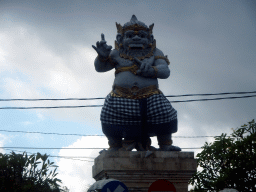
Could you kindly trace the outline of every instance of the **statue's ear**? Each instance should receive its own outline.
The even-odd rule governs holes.
[[[118,44],[122,43],[122,41],[123,39],[121,34],[119,32],[116,36],[116,41],[117,39]]]
[[[154,39],[154,36],[152,35],[150,35],[150,43],[153,43]]]

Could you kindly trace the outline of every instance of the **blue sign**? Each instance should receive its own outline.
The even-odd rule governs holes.
[[[109,182],[105,185],[103,187],[101,191],[102,192],[128,192],[128,188],[125,185],[125,184],[119,181],[112,181],[110,182]]]

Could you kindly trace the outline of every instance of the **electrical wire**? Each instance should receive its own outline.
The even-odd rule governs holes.
[[[82,157],[70,156],[56,156],[48,155],[46,156],[51,157],[62,158],[72,160],[76,160],[90,162],[95,162],[93,161],[86,160],[76,159],[77,158],[81,158],[96,159],[92,157],[86,157],[80,156]],[[14,151],[18,152],[23,153],[24,151],[15,150],[7,149],[6,150]],[[26,152],[28,154],[35,155],[38,153],[34,153]]]
[[[98,98],[71,98],[55,99],[45,99],[47,98],[41,99],[0,99],[0,101],[59,101],[76,100],[98,100],[105,99],[105,97],[100,97]],[[249,92],[229,92],[209,94],[192,94],[176,95],[169,95],[165,97],[179,97],[196,96],[212,96],[221,95],[238,94],[247,94],[256,93],[256,91],[253,91]]]
[[[32,147],[0,147],[0,148],[4,148],[8,149],[12,148],[23,149],[73,149],[71,150],[77,149],[81,150],[82,149],[108,149],[106,148],[60,148],[46,147],[38,147],[40,148]]]
[[[82,106],[60,106],[44,107],[1,107],[0,109],[49,109],[66,108],[77,108],[94,107],[101,107],[104,105],[84,105]],[[232,99],[245,98],[256,97],[256,95],[248,95],[250,96],[234,97],[225,97],[219,98],[203,99],[190,100],[178,101],[169,101],[172,103],[190,102],[199,101],[208,101],[217,100]]]
[[[61,106],[45,107],[1,107],[0,109],[50,109],[65,108],[78,108],[93,107],[101,107],[104,105],[86,105],[84,106]]]
[[[5,130],[0,130],[0,132],[15,132],[19,133],[34,134],[47,134],[56,135],[71,136],[96,136],[101,137],[106,135],[91,135],[77,134],[73,134],[59,133],[55,133],[39,132],[35,132],[21,131]],[[171,136],[174,138],[198,138],[213,137],[219,137],[217,136]]]
[[[46,148],[48,147],[43,148],[29,147],[0,147],[0,148],[7,149],[12,149],[10,148],[19,149],[37,149],[41,150],[45,149],[49,150],[47,149],[69,149],[76,150],[74,149],[78,150],[82,150],[95,149],[109,149],[107,148]],[[183,149],[203,149],[202,147],[198,147],[196,148],[180,148]]]
[[[63,106],[43,107],[1,107],[0,109],[45,109],[64,108],[72,108],[93,107],[101,107],[104,105],[86,105],[84,106]],[[106,99],[104,98],[68,98],[64,99],[0,99],[0,101],[36,101],[49,100],[53,101],[68,100],[87,100]],[[217,95],[238,94],[243,94],[256,93],[256,91],[252,91],[254,92],[230,92],[226,93],[206,94],[196,94],[176,95],[170,95],[165,97],[177,97],[198,96],[212,96]],[[232,97],[224,97],[220,98],[202,99],[188,100],[180,101],[169,101],[172,103],[188,102],[199,101],[221,100],[226,99],[234,99],[243,98],[256,97],[256,95],[248,95],[250,96]],[[44,148],[24,147],[0,147],[1,148],[8,150],[13,149],[108,149],[106,148]],[[48,134],[62,135],[83,136],[105,136],[103,135],[92,135],[72,134],[51,133],[35,132],[16,131],[4,130],[0,130],[0,131],[9,132],[31,133]],[[219,137],[217,136],[174,136],[174,138],[194,138],[213,137]],[[48,156],[51,157],[66,158],[74,160],[78,160],[80,159],[75,159],[71,157],[55,156]],[[199,148],[181,148],[184,149],[202,149],[201,147]],[[87,158],[85,157],[74,157],[77,158]],[[85,161],[87,160],[83,160],[81,161]]]
[[[0,130],[0,132],[13,132],[22,133],[26,133],[27,135],[27,133],[31,134],[29,133],[34,134],[46,134],[57,135],[72,136],[106,136],[104,135],[90,135],[76,134],[68,134],[62,133],[64,134],[60,133],[53,133],[39,132],[34,132],[20,131],[5,130]]]
[[[195,96],[211,96],[222,95],[237,94],[247,94],[256,93],[256,91],[251,91],[253,92],[227,92],[221,93],[207,94],[191,94],[177,95],[170,95],[165,97],[180,97]]]
[[[245,98],[256,97],[256,95],[248,95],[250,96],[235,97],[225,97],[219,98],[205,99],[191,100],[177,101],[169,101],[172,103],[177,103],[186,102],[201,101],[206,101],[219,100],[228,99],[232,99]]]

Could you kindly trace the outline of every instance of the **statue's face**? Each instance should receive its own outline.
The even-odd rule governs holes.
[[[150,43],[149,33],[148,32],[143,30],[137,31],[129,30],[124,33],[123,41],[123,45],[125,50],[136,50],[140,49],[142,50],[146,48],[147,48]]]

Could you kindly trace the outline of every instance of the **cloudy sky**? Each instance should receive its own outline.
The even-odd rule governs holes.
[[[104,97],[110,92],[114,77],[114,70],[104,73],[97,73],[94,68],[94,60],[97,55],[92,46],[101,39],[101,33],[105,33],[105,38],[108,44],[114,46],[116,31],[115,21],[121,24],[128,22],[133,14],[148,26],[154,22],[153,33],[157,43],[157,47],[167,55],[170,61],[171,76],[167,79],[158,81],[160,88],[165,95],[199,94],[208,93],[235,92],[249,92],[256,91],[255,65],[256,55],[256,4],[249,0],[245,1],[195,1],[133,0],[103,1],[76,0],[72,1],[60,0],[28,1],[0,0],[0,99],[33,99],[46,98],[50,99],[71,98],[87,98]],[[103,148],[108,147],[106,138],[98,136],[77,136],[23,133],[16,131],[68,134],[103,135],[100,123],[100,107],[89,107],[69,109],[0,109],[0,147],[62,148]],[[178,132],[172,136],[204,136],[219,135],[223,133],[232,133],[231,128],[235,128],[256,118],[256,97],[235,99],[212,101],[173,103],[173,107],[178,111],[179,126]],[[59,167],[59,178],[63,180],[63,184],[75,192],[85,191],[94,181],[91,176],[91,168],[93,159],[98,155],[99,150],[86,149],[82,150],[74,149],[21,149],[16,148],[12,150],[46,153],[53,156],[72,157],[73,159],[50,157]],[[104,100],[90,100],[83,101],[0,101],[0,107],[25,107],[87,105],[102,105]],[[183,148],[194,148],[201,147],[206,141],[211,142],[214,138],[174,138],[174,144]],[[170,101],[209,98],[215,98],[219,96],[209,97],[187,97],[169,98]],[[201,150],[191,149],[183,149],[183,151],[194,151],[195,155]],[[9,153],[8,148],[1,148],[0,152]],[[153,145],[157,147],[157,142],[153,137]],[[245,95],[225,95],[224,97]]]

